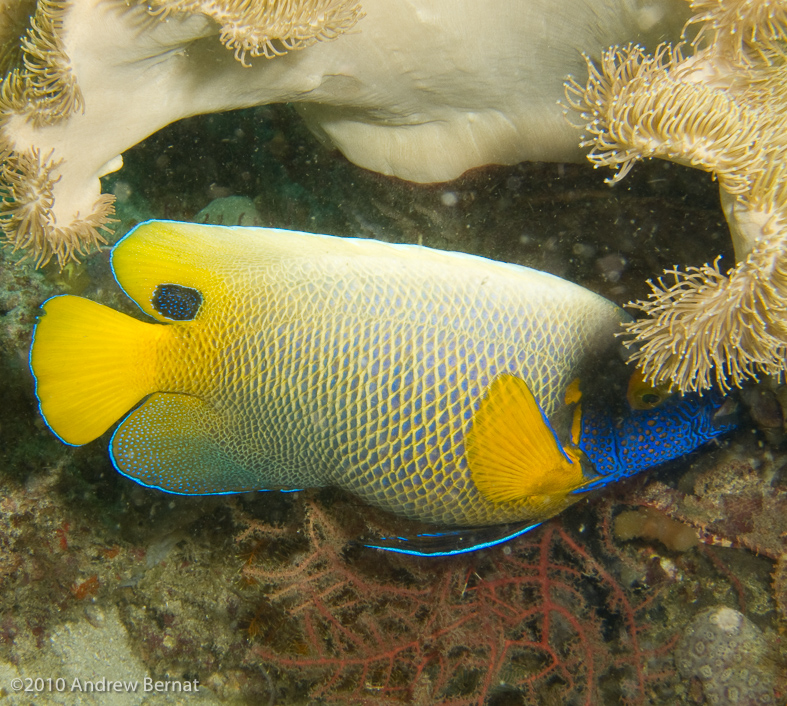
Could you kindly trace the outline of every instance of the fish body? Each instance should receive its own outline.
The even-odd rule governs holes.
[[[143,322],[88,300],[65,295],[47,301],[33,337],[31,364],[42,414],[55,433],[67,443],[82,444],[96,438],[126,414],[109,443],[113,462],[121,473],[149,487],[182,494],[213,494],[335,485],[372,504],[413,519],[462,527],[544,519],[564,509],[588,490],[632,473],[618,463],[620,439],[605,447],[619,423],[577,387],[598,362],[618,357],[614,334],[628,317],[618,306],[585,289],[546,273],[459,253],[271,229],[207,226],[154,220],[137,227],[114,248],[111,265],[119,285],[156,323]],[[727,429],[713,420],[720,402],[691,400],[690,416],[703,419],[705,434],[683,433],[677,453],[663,427],[642,457],[651,465],[677,456]]]

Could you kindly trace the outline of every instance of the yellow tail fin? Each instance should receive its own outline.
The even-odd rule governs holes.
[[[30,366],[36,381],[36,391],[42,415],[49,426],[64,442],[74,445],[84,444],[98,437],[148,394],[155,392],[156,344],[166,326],[142,322],[95,302],[79,297],[65,295],[52,298],[43,305],[44,312],[36,326],[30,356]]]

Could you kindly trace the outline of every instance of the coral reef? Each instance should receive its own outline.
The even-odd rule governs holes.
[[[787,341],[785,298],[787,294],[785,161],[787,146],[783,124],[787,60],[783,48],[787,32],[787,10],[781,1],[690,0],[693,16],[684,32],[695,36],[689,45],[661,45],[652,55],[636,44],[609,49],[597,65],[589,59],[590,78],[584,87],[573,81],[566,85],[569,103],[582,113],[585,132],[583,144],[592,148],[588,158],[596,165],[616,168],[612,183],[622,179],[636,162],[653,156],[709,171],[719,180],[722,204],[732,236],[737,265],[723,270],[718,261],[682,271],[673,268],[651,285],[649,297],[633,304],[647,316],[629,325],[634,354],[649,381],[673,383],[680,391],[703,390],[715,384],[725,390],[761,375],[780,375],[784,372]]]
[[[433,703],[450,704],[572,703],[683,704],[685,694],[671,661],[677,630],[692,614],[690,594],[700,607],[731,591],[728,580],[715,585],[697,565],[696,549],[680,555],[675,574],[665,570],[665,557],[632,545],[619,546],[608,533],[614,502],[576,513],[573,521],[555,521],[531,536],[491,552],[441,562],[411,559],[367,550],[353,542],[363,533],[406,529],[338,493],[250,496],[237,500],[154,497],[126,482],[114,490],[96,469],[80,481],[90,464],[69,452],[68,463],[23,486],[6,481],[0,538],[15,567],[2,578],[0,657],[27,673],[48,654],[50,637],[93,633],[110,621],[129,643],[116,654],[158,678],[193,679],[223,699],[247,699],[262,703]]]
[[[27,252],[41,266],[54,257],[62,265],[103,242],[113,220],[113,196],[99,193],[98,178],[121,168],[123,145],[110,137],[118,132],[114,125],[104,132],[106,141],[96,135],[97,124],[107,120],[133,84],[124,63],[135,60],[147,67],[151,50],[166,51],[179,41],[183,46],[206,35],[207,16],[219,24],[219,39],[245,67],[245,56],[273,55],[305,47],[317,40],[334,38],[354,25],[361,14],[356,3],[327,0],[284,4],[264,3],[251,8],[243,3],[224,2],[204,8],[198,3],[164,1],[129,9],[124,3],[57,0],[39,0],[30,16],[18,46],[6,42],[1,60],[9,68],[0,85],[0,226],[13,247]],[[137,111],[127,126],[140,139],[151,132],[151,122]],[[151,31],[148,43],[140,42],[130,51],[144,24],[158,27],[158,32]],[[112,90],[112,64],[123,75],[123,91]],[[0,17],[13,26],[20,22],[17,14]],[[204,21],[190,24],[186,18],[199,15]],[[165,125],[176,116],[168,115],[157,126]],[[80,133],[86,144],[76,146]]]
[[[302,530],[296,525],[282,528],[251,520],[237,538],[246,555],[241,578],[259,587],[258,606],[248,619],[247,628],[253,646],[248,660],[258,660],[277,673],[277,682],[296,693],[333,703],[416,703],[485,704],[518,693],[529,704],[551,699],[564,703],[591,704],[623,699],[628,703],[642,703],[664,676],[655,665],[669,669],[649,627],[649,612],[655,591],[633,593],[625,588],[573,533],[554,523],[515,545],[477,556],[444,562],[416,561],[393,555],[376,555],[348,544],[357,528],[347,521],[354,513],[334,499],[330,511],[306,498]]]
[[[644,502],[665,512],[671,516],[696,528],[702,541],[707,544],[725,547],[744,547],[775,562],[772,578],[773,593],[781,622],[787,626],[787,500],[787,490],[774,478],[768,478],[768,474],[758,472],[748,463],[734,460],[696,476],[690,493],[670,488],[660,483],[652,483],[640,497]]]
[[[352,29],[363,14],[357,0],[301,0],[285,3],[278,0],[264,0],[253,4],[232,0],[210,3],[199,0],[153,0],[148,8],[151,15],[164,19],[171,15],[185,14],[189,15],[204,14],[221,26],[219,39],[226,48],[234,52],[235,57],[243,66],[250,66],[245,58],[262,56],[270,58],[307,47],[318,41],[331,40]]]
[[[306,502],[343,536],[352,539],[385,520],[330,492],[311,499],[271,493],[235,498],[181,498],[143,489],[116,474],[106,458],[105,441],[76,451],[59,445],[38,420],[25,358],[37,305],[66,283],[118,309],[128,305],[113,282],[103,250],[60,274],[54,262],[34,273],[31,261],[14,268],[11,247],[4,247],[2,268],[0,375],[0,495],[18,508],[0,516],[3,557],[17,568],[4,576],[0,596],[0,657],[26,675],[50,657],[51,638],[91,634],[101,649],[100,624],[110,630],[128,659],[156,678],[199,678],[205,696],[229,702],[305,704],[331,674],[297,650],[308,645],[295,630],[310,612],[288,618],[279,608],[298,598],[273,591],[273,585],[300,590],[302,584],[286,582],[286,571],[303,565],[308,544]],[[232,114],[197,117],[171,126],[125,155],[126,168],[105,180],[106,191],[116,193],[125,228],[148,216],[190,219],[217,196],[247,195],[268,225],[376,237],[474,252],[555,272],[620,301],[644,295],[643,276],[674,261],[702,258],[708,245],[693,233],[712,233],[719,248],[729,247],[714,186],[707,175],[666,162],[646,163],[629,176],[625,192],[597,187],[589,166],[537,164],[486,168],[447,185],[420,187],[358,170],[335,154],[320,150],[290,107],[270,106]],[[771,638],[781,624],[773,592],[787,598],[787,569],[731,540],[747,526],[713,524],[719,536],[702,535],[707,543],[678,554],[649,539],[616,540],[609,529],[619,510],[649,504],[645,479],[609,489],[608,500],[591,506],[583,503],[542,533],[463,561],[425,563],[328,543],[319,552],[363,586],[433,597],[423,621],[454,611],[466,627],[478,627],[465,642],[440,634],[419,653],[425,661],[417,694],[431,698],[441,663],[476,663],[498,638],[480,631],[501,626],[515,644],[495,661],[450,682],[453,698],[475,702],[487,673],[511,685],[491,688],[489,706],[529,703],[533,693],[551,703],[562,694],[577,693],[576,704],[588,703],[588,673],[576,659],[590,648],[601,703],[695,706],[697,699],[676,671],[672,652],[679,633],[699,611],[722,604],[739,609]],[[727,492],[776,498],[784,487],[784,454],[747,432],[720,450],[707,450],[658,473],[655,493],[675,502],[665,512],[702,490],[695,480],[717,478],[714,504]],[[342,615],[364,649],[372,650],[365,625],[382,624],[396,646],[401,644],[403,603],[395,602],[365,618],[350,609]],[[783,508],[769,501],[752,507],[759,533],[783,521]],[[704,505],[691,505],[677,518],[695,528],[706,522]],[[751,470],[749,492],[724,460],[735,459]],[[353,666],[331,693],[350,693],[360,672]],[[495,601],[474,623],[467,609],[484,595]],[[416,618],[402,626],[413,640],[430,634]],[[542,629],[545,597],[554,605],[549,642]],[[289,677],[274,665],[287,657],[304,661]],[[580,642],[564,606],[574,607],[587,640]],[[366,703],[384,703],[370,672]],[[330,610],[341,610],[341,594],[324,595]],[[635,610],[635,638],[624,616],[626,606]],[[417,664],[415,651],[403,655],[404,670]],[[534,621],[513,626],[513,617],[529,612]],[[414,532],[413,526],[395,523],[383,529]],[[719,515],[736,508],[734,501],[713,510]],[[319,622],[316,638],[327,636],[330,626]],[[578,594],[562,590],[560,581],[580,587]],[[335,647],[346,652],[356,644],[349,638]],[[252,584],[242,577],[253,568],[259,573]],[[63,673],[72,674],[81,667],[74,659]],[[526,684],[552,663],[553,671]],[[541,570],[540,558],[550,559],[550,571]],[[521,565],[532,567],[526,576],[517,576]],[[458,648],[444,655],[441,647],[450,643]],[[391,692],[390,702],[408,693]]]
[[[692,493],[685,493],[656,482],[649,486],[644,497],[653,505],[684,521],[690,517],[692,524],[700,529],[702,538],[707,542],[720,542],[724,539],[731,543],[746,547],[760,554],[779,560],[787,550],[787,491],[779,485],[768,482],[747,463],[733,462],[725,466],[699,475],[694,481]]]
[[[262,219],[251,199],[247,197],[237,196],[228,196],[215,199],[195,215],[193,222],[198,223],[205,223],[230,226],[235,225],[259,227],[263,226]]]
[[[105,593],[105,586],[119,565],[110,560],[107,553],[112,547],[96,540],[83,521],[76,523],[76,518],[66,511],[58,489],[74,460],[66,456],[52,467],[29,478],[25,486],[7,476],[3,478],[0,508],[0,547],[2,554],[0,573],[2,627],[0,631],[0,653],[4,659],[16,662],[30,658],[45,644],[49,627],[55,616],[71,617],[78,616],[86,600]]]
[[[675,658],[677,668],[685,680],[696,680],[707,703],[713,706],[733,706],[737,704],[776,704],[774,688],[778,680],[778,666],[774,649],[769,644],[762,632],[745,615],[731,608],[723,606],[708,609],[696,616],[687,627],[676,647]]]
[[[657,540],[673,551],[685,551],[697,545],[699,541],[697,534],[692,528],[681,522],[671,519],[664,513],[649,507],[620,512],[615,518],[614,528],[615,538],[624,541],[636,538]]]
[[[655,40],[676,33],[684,16],[681,0],[657,0],[644,19],[637,3],[626,0],[560,0],[560,12],[555,12],[555,0],[509,1],[493,12],[471,0],[412,3],[400,0],[329,0],[248,2],[56,0],[19,4],[31,13],[17,42],[10,40],[23,19],[21,11],[0,15],[0,66],[7,68],[0,89],[0,224],[7,240],[41,265],[54,258],[62,265],[104,242],[112,224],[113,194],[101,193],[99,179],[122,168],[122,152],[169,123],[189,116],[284,101],[300,104],[302,114],[314,131],[362,167],[416,181],[443,181],[490,162],[513,164],[525,159],[580,159],[575,136],[556,106],[565,74],[582,71],[581,51],[596,54],[614,42]]]

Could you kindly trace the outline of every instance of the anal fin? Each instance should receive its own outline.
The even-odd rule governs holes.
[[[143,485],[172,493],[190,495],[228,494],[262,489],[259,475],[241,465],[226,452],[217,441],[222,428],[222,421],[219,415],[209,404],[194,396],[172,393],[157,393],[126,417],[113,435],[110,445],[112,462],[120,473]]]

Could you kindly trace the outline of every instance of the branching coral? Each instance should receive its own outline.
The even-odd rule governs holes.
[[[42,264],[55,257],[61,265],[102,240],[112,209],[112,196],[101,195],[99,178],[122,167],[121,153],[165,125],[184,117],[276,102],[297,102],[311,129],[362,167],[416,181],[443,181],[487,163],[514,163],[527,159],[581,159],[581,152],[557,105],[566,73],[583,71],[582,51],[595,56],[615,41],[642,41],[677,34],[685,17],[683,0],[653,0],[645,12],[637,0],[507,0],[494,10],[474,0],[89,0],[25,0],[17,5],[0,0],[0,150],[5,160],[0,175],[0,225],[7,241]]]
[[[647,300],[632,304],[648,316],[629,325],[634,354],[649,381],[674,383],[681,391],[704,390],[715,384],[725,390],[763,374],[782,375],[787,354],[787,135],[784,112],[787,107],[787,5],[781,0],[694,0],[690,3],[695,15],[686,28],[698,32],[691,44],[673,48],[662,44],[652,56],[637,46],[616,47],[605,52],[598,66],[589,61],[590,77],[585,87],[571,80],[566,86],[570,103],[582,113],[586,134],[582,144],[592,147],[588,158],[596,165],[616,168],[613,183],[623,178],[637,160],[657,157],[712,172],[719,180],[722,203],[733,238],[737,265],[723,273],[717,264],[668,272],[672,282],[656,281]]]
[[[555,523],[511,546],[509,553],[483,553],[449,562],[417,563],[389,554],[375,556],[347,547],[347,522],[353,512],[329,513],[312,500],[306,500],[303,527],[296,532],[252,520],[236,539],[248,552],[240,575],[259,604],[246,623],[252,647],[244,663],[269,668],[286,695],[288,682],[297,682],[309,702],[369,704],[601,703],[644,704],[653,686],[670,678],[661,668],[669,643],[659,644],[664,637],[651,621],[650,611],[658,596],[658,591],[632,591],[607,570],[586,544]]]

